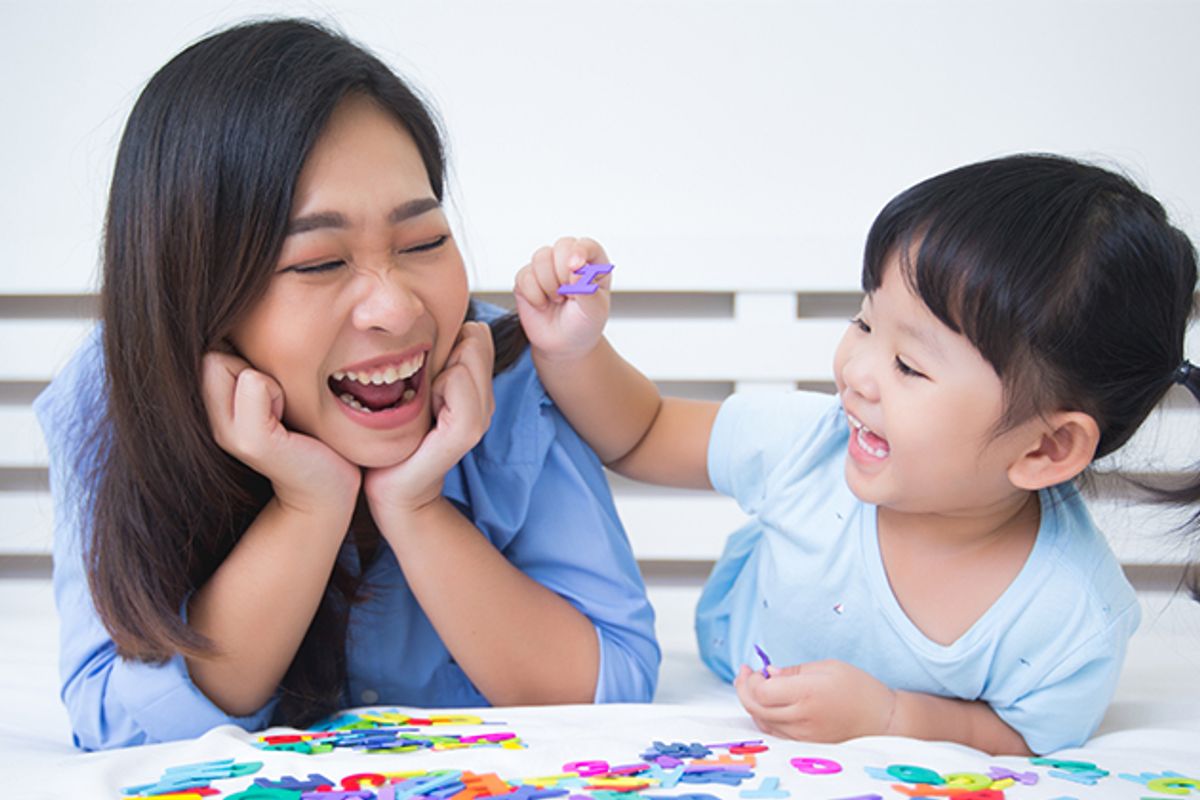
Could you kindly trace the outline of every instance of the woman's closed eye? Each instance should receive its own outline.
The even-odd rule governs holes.
[[[304,275],[316,275],[332,271],[346,265],[346,261],[337,259],[310,265],[290,265],[279,272],[292,272]],[[443,246],[449,240],[450,236],[444,234],[424,242],[397,250],[398,254],[410,254],[427,252],[435,250]]]
[[[437,249],[446,243],[449,239],[449,234],[444,234],[438,236],[431,240],[423,243],[399,250],[400,253],[412,253],[425,252]]]
[[[292,272],[304,275],[310,275],[319,274],[335,270],[345,265],[345,261],[341,260],[335,260],[312,265],[295,265],[284,268],[279,272]]]
[[[862,317],[857,317],[857,316],[850,319],[850,323],[858,328],[865,333],[871,333],[871,328]]]

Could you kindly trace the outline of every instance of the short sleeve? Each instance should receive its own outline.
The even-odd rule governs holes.
[[[992,705],[995,713],[1022,736],[1031,750],[1041,755],[1065,748],[1082,746],[1097,728],[1113,695],[1125,655],[1127,643],[1139,621],[1140,611],[1136,601],[1112,620],[1105,629],[1065,656],[1038,684],[1036,688],[1007,706]]]
[[[763,391],[732,395],[721,405],[711,432],[708,453],[709,478],[716,490],[734,498],[745,512],[752,514],[758,511],[765,496],[768,479],[793,449],[806,447],[821,428],[831,425],[840,407],[836,396],[809,392],[778,393]]]

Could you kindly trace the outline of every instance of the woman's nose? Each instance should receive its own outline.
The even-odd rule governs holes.
[[[423,304],[419,296],[408,283],[406,277],[395,270],[386,269],[357,275],[356,298],[352,316],[354,326],[360,330],[396,334],[406,332],[423,312]]]

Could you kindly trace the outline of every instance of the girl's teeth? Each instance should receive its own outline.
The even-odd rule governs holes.
[[[415,390],[411,389],[407,389],[402,396],[402,402],[409,402],[414,398],[416,394]]]
[[[872,446],[867,440],[868,429],[861,422],[857,430],[856,437],[859,447],[871,455],[878,458],[884,458],[889,454],[889,450],[885,447],[881,448]]]

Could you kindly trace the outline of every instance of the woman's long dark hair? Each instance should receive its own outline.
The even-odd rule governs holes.
[[[192,655],[211,653],[211,643],[189,628],[179,612],[190,595],[207,581],[272,495],[269,481],[217,447],[211,434],[200,392],[201,361],[264,293],[284,239],[297,175],[337,103],[350,92],[368,95],[403,124],[414,139],[437,199],[444,197],[445,165],[442,138],[436,121],[420,98],[381,61],[344,37],[307,20],[275,20],[242,25],[208,37],[181,52],[149,81],[130,115],[118,152],[105,223],[102,309],[108,411],[95,430],[100,451],[91,539],[85,553],[94,604],[122,657],[159,663],[179,652]],[[282,686],[275,722],[301,725],[337,708],[345,681],[345,641],[349,609],[359,591],[358,571],[339,564]],[[494,323],[498,372],[519,356],[526,342],[511,316]],[[379,538],[369,523],[352,538]]]
[[[905,280],[944,324],[965,336],[995,369],[1004,384],[1006,413],[1001,429],[1040,413],[1063,409],[1084,411],[1095,419],[1101,433],[1095,457],[1106,456],[1126,443],[1173,384],[1182,380],[1200,400],[1200,370],[1182,371],[1186,332],[1194,307],[1197,276],[1196,251],[1186,235],[1170,223],[1161,204],[1125,177],[1099,167],[1059,156],[1026,154],[977,163],[925,180],[891,200],[873,223],[866,246],[862,282],[865,292],[879,288],[891,256],[898,255]],[[1162,501],[1194,507],[1200,502],[1200,481],[1172,489],[1141,486]],[[1200,522],[1200,512],[1193,512],[1192,529]]]

